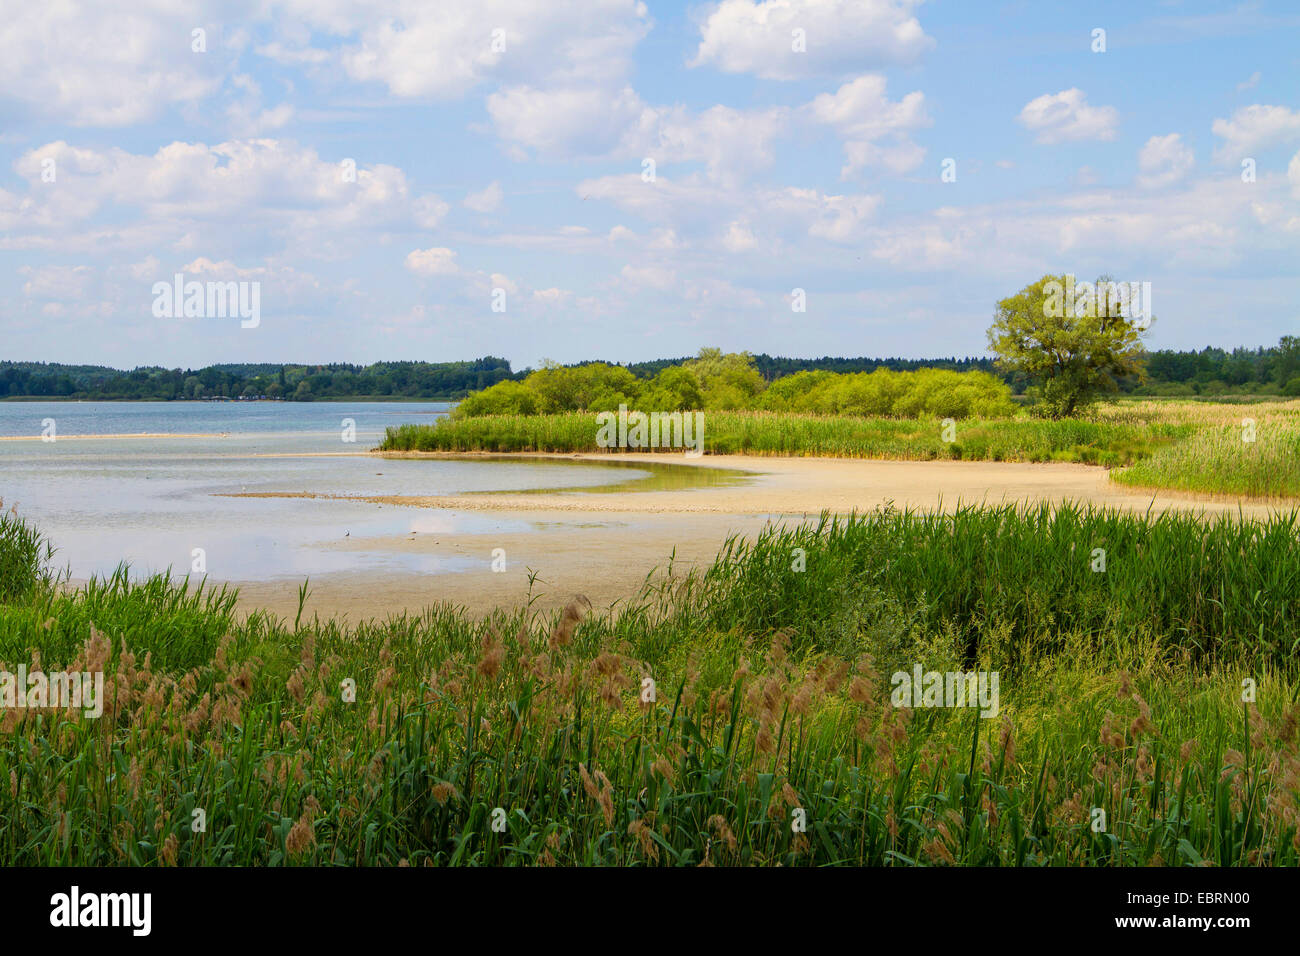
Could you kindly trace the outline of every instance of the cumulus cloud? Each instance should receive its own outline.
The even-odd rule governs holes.
[[[1293,111],[1283,106],[1254,104],[1237,110],[1230,119],[1216,118],[1212,125],[1212,132],[1224,141],[1214,153],[1214,160],[1225,163],[1235,163],[1261,150],[1300,139],[1300,111]]]
[[[581,5],[542,4],[525,0],[476,0],[475,4],[414,3],[392,0],[370,2],[289,0],[282,7],[296,19],[344,40],[336,54],[340,67],[355,81],[382,83],[392,95],[405,98],[458,98],[485,81],[513,84],[602,84],[627,72],[632,51],[652,26],[646,6],[639,0],[586,0]],[[280,48],[276,53],[301,58],[314,55],[311,47],[300,47],[290,55]]]
[[[448,275],[457,275],[462,271],[456,261],[456,252],[442,246],[421,250],[414,250],[405,257],[405,267],[419,276]]]
[[[104,242],[103,231],[87,231],[86,222],[101,213],[113,223],[107,228],[120,245],[168,241],[182,247],[197,241],[224,243],[261,241],[271,235],[290,242],[302,251],[323,254],[320,243],[345,242],[348,235],[390,229],[432,228],[448,210],[445,202],[431,194],[413,196],[403,170],[387,165],[356,165],[354,169],[320,156],[315,150],[286,140],[250,139],[215,144],[173,142],[148,155],[117,149],[82,149],[59,140],[26,152],[14,164],[14,169],[28,184],[27,198],[0,196],[0,227],[12,232],[11,245],[40,245],[47,236],[60,235],[72,248]],[[59,188],[53,190],[40,180],[46,159],[53,162]]]
[[[201,23],[220,22],[222,17],[206,17],[202,9],[184,5],[167,10],[157,4],[141,7],[83,2],[17,4],[7,7],[0,24],[0,98],[18,101],[43,118],[59,118],[78,126],[122,126],[154,119],[169,106],[197,101],[219,89],[236,53],[223,42],[219,29],[208,28],[205,54],[192,51],[191,31]],[[237,18],[242,12],[238,3],[225,12]]]
[[[568,87],[552,89],[518,86],[496,92],[487,97],[487,109],[497,132],[503,139],[525,146],[549,157],[597,156],[609,153],[617,148],[631,126],[647,107],[629,86],[614,91],[593,87]]]
[[[638,161],[649,156],[658,164],[703,161],[713,179],[728,179],[769,166],[773,158],[773,142],[789,130],[789,110],[780,107],[758,110],[740,110],[721,105],[695,112],[681,106],[657,107],[647,104],[629,86],[611,94],[595,89],[557,89],[511,88],[488,96],[488,111],[501,138],[532,149],[547,158],[619,158]]]
[[[504,199],[504,193],[499,182],[494,181],[481,191],[468,195],[463,201],[464,206],[474,211],[482,213],[490,213],[499,209]]]
[[[727,188],[700,178],[673,180],[662,177],[651,187],[636,174],[583,181],[579,190],[661,225],[647,247],[669,252],[682,248],[688,235],[692,242],[731,252],[756,248],[768,255],[779,253],[781,242],[797,243],[811,237],[837,242],[850,242],[864,235],[864,228],[874,217],[881,201],[878,195],[828,195],[814,189],[731,186]],[[716,224],[721,219],[730,225],[719,234]]]
[[[891,102],[886,95],[886,79],[879,74],[866,74],[842,85],[836,92],[819,94],[806,108],[814,121],[835,128],[843,140],[846,163],[840,174],[846,178],[865,167],[879,166],[900,174],[914,168],[924,160],[925,150],[910,140],[908,133],[931,124],[925,109],[924,95],[920,91],[909,93],[898,102]]]
[[[1182,179],[1194,165],[1194,154],[1191,148],[1182,142],[1180,134],[1174,133],[1164,136],[1152,136],[1139,152],[1138,160],[1140,173],[1137,183],[1148,188],[1156,188],[1169,185]]]
[[[767,79],[790,80],[817,75],[841,75],[875,65],[910,63],[933,45],[913,13],[922,0],[722,0],[701,24],[701,39],[691,66],[709,65],[727,73],[751,73]],[[803,51],[797,49],[800,34],[803,38]]]
[[[1087,103],[1086,94],[1077,87],[1054,94],[1045,94],[1028,102],[1019,115],[1020,123],[1036,134],[1036,141],[1041,144],[1053,144],[1070,141],[1091,140],[1113,140],[1117,135],[1118,111],[1111,106],[1092,106]]]

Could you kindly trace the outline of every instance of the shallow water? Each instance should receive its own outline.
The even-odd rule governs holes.
[[[203,549],[207,575],[218,580],[268,580],[343,572],[442,572],[462,570],[469,560],[386,550],[339,550],[330,546],[344,537],[363,540],[404,534],[515,533],[533,529],[531,521],[478,513],[427,510],[334,499],[224,497],[244,492],[308,492],[327,495],[447,495],[494,492],[628,490],[645,480],[648,491],[689,482],[680,465],[644,466],[519,458],[506,460],[382,459],[359,454],[377,445],[388,425],[435,421],[450,408],[446,403],[106,403],[0,402],[0,439],[39,436],[53,418],[55,440],[0,440],[0,498],[37,524],[58,549],[55,563],[77,579],[110,572],[125,559],[136,576],[168,569],[180,575],[192,569],[195,549]],[[687,469],[701,485],[728,480],[705,469]],[[354,420],[355,441],[344,441],[344,419]]]

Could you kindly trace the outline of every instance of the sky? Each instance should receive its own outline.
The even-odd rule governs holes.
[[[519,367],[594,359],[623,362],[690,355],[707,346],[795,357],[984,355],[995,304],[1048,272],[1151,283],[1150,348],[1263,346],[1300,331],[1300,4],[1279,2],[1047,2],[1043,0],[723,0],[719,3],[342,0],[94,3],[0,1],[0,360],[185,368],[228,362],[452,361],[496,354]],[[259,296],[256,323],[223,314],[168,315],[155,284],[240,282]]]

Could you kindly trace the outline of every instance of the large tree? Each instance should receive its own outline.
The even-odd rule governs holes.
[[[1000,369],[1024,374],[1036,383],[1028,392],[1036,400],[1040,411],[1052,417],[1066,417],[1087,408],[1105,392],[1117,391],[1119,379],[1144,373],[1141,336],[1151,317],[1140,319],[1130,313],[1150,305],[1138,302],[1126,283],[1115,283],[1103,276],[1094,283],[1075,283],[1073,276],[1046,275],[1014,295],[1000,301],[987,337]]]

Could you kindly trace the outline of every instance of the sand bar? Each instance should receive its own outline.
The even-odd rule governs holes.
[[[313,580],[307,612],[361,619],[447,600],[478,614],[529,603],[542,611],[561,606],[576,593],[583,593],[599,608],[618,608],[635,595],[650,573],[661,578],[674,551],[676,573],[708,565],[729,534],[755,535],[769,522],[797,523],[826,509],[840,513],[871,510],[890,501],[899,508],[952,511],[959,503],[1021,503],[1075,501],[1142,512],[1172,509],[1259,517],[1296,507],[1297,503],[1245,501],[1127,488],[1109,482],[1105,469],[1086,465],[723,456],[689,460],[677,455],[622,454],[619,460],[736,469],[753,475],[742,485],[655,491],[466,494],[447,496],[359,496],[351,498],[389,506],[501,513],[531,521],[535,530],[522,534],[448,533],[347,539],[328,546],[339,549],[411,551],[470,560],[471,570],[436,575],[398,574],[329,575]],[[261,606],[291,618],[297,607],[296,585],[280,582],[241,582],[241,607]],[[334,497],[298,491],[250,493],[233,497]],[[507,571],[493,572],[490,565],[494,548],[506,550]],[[608,462],[608,454],[534,456]],[[537,572],[530,595],[529,570]],[[427,457],[468,457],[436,454]]]

